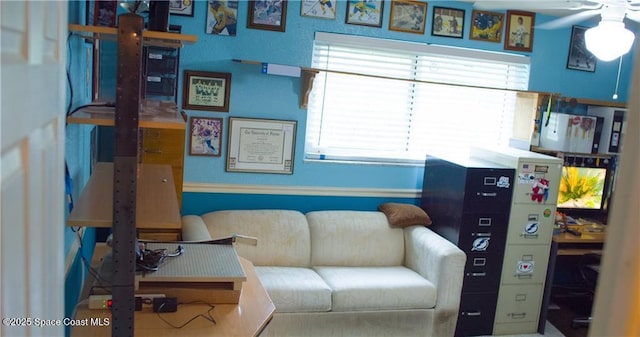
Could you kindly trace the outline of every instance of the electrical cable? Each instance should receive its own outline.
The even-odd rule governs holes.
[[[70,70],[69,70],[72,58],[72,55],[70,41],[72,34],[70,31],[67,38],[68,58],[66,68],[66,75],[69,87],[70,97],[69,96],[69,101],[67,107],[67,116],[71,115],[70,114],[70,112],[73,102],[73,87],[70,74]]]
[[[211,312],[215,309],[215,305],[208,303],[200,301],[195,302],[183,303],[179,303],[179,305],[184,304],[193,304],[200,303],[208,305],[210,308],[203,314],[199,314],[186,321],[185,323],[178,325],[174,324],[170,322],[160,315],[160,312],[157,312],[158,317],[164,322],[173,328],[177,329],[181,329],[195,320],[200,317],[205,319],[213,324],[217,324]],[[159,308],[160,310],[164,306],[164,302]]]
[[[137,271],[157,271],[161,265],[167,257],[176,257],[181,255],[184,251],[184,246],[180,244],[173,253],[169,253],[166,249],[162,248],[162,249],[149,250],[147,249],[141,250],[140,258],[136,262]]]

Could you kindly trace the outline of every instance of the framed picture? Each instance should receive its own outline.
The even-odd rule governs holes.
[[[95,1],[94,8],[94,15],[93,24],[97,26],[102,26],[115,27],[116,23],[116,14],[118,1],[114,0],[107,0],[103,1]]]
[[[337,0],[301,0],[301,16],[306,17],[318,18],[327,19],[336,19]]]
[[[596,62],[597,58],[589,51],[586,49],[584,32],[589,28],[578,26],[573,26],[572,31],[567,64],[567,68],[577,70],[592,72],[595,72]]]
[[[198,71],[184,70],[183,98],[182,106],[184,109],[229,112],[229,102],[231,83],[231,73],[222,73]]]
[[[236,36],[237,24],[238,0],[228,0],[226,1],[208,1],[207,19],[205,32],[209,34],[229,36]]]
[[[382,22],[384,1],[380,0],[349,0],[347,3],[345,23],[350,24],[378,27],[382,27]]]
[[[221,145],[223,121],[222,118],[191,117],[190,130],[189,154],[197,156],[212,156],[217,157],[221,156]]]
[[[424,34],[425,30],[425,23],[427,8],[427,3],[425,2],[404,0],[393,0],[391,4],[391,11],[389,23],[389,30],[420,34]]]
[[[504,49],[509,50],[532,52],[532,48],[535,19],[535,13],[519,11],[507,11],[506,34],[505,32]]]
[[[287,5],[287,0],[272,0],[270,1],[249,1],[247,28],[251,28],[284,32],[285,30]]]
[[[469,38],[475,40],[500,43],[502,39],[504,23],[504,14],[495,12],[473,10],[472,13],[471,26]]]
[[[441,7],[434,7],[433,13],[432,30],[431,34],[435,36],[442,36],[458,38],[462,38],[464,29],[464,20],[465,10]]]
[[[229,130],[226,166],[226,171],[233,172],[249,172],[266,173],[289,174],[293,173],[296,131],[297,121],[242,118],[230,117],[229,122]]]
[[[169,0],[169,13],[177,15],[189,16],[194,17],[194,0]]]

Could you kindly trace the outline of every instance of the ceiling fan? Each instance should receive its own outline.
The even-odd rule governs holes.
[[[624,24],[624,18],[640,23],[640,0],[565,0],[509,1],[478,0],[474,2],[474,8],[483,10],[508,9],[524,10],[562,16],[557,19],[536,26],[535,29],[555,29],[565,27],[588,19],[600,15],[601,19],[598,26],[588,29],[585,33],[585,41],[587,49],[593,53],[598,59],[605,61],[611,61],[627,53],[630,49],[635,38],[634,33],[627,29]]]

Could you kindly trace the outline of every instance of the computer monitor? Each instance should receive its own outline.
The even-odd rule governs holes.
[[[610,184],[612,168],[612,160],[592,157],[576,157],[571,160],[565,159],[565,163],[563,166],[558,195],[557,206],[559,211],[571,216],[584,217],[606,222],[608,205],[610,196]]]

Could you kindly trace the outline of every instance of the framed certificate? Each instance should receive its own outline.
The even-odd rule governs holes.
[[[293,169],[297,121],[259,119],[229,117],[229,132],[226,166],[226,171],[233,172],[274,173],[281,174],[293,174]]]

